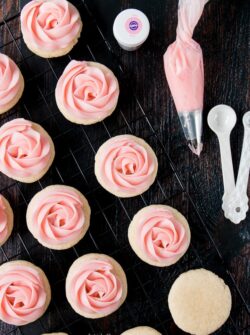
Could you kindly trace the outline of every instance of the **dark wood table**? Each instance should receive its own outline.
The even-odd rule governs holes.
[[[230,319],[216,334],[246,335],[250,333],[249,306],[250,301],[249,286],[249,232],[250,214],[240,225],[234,225],[224,218],[221,206],[223,187],[218,141],[207,125],[206,119],[209,109],[217,104],[224,103],[233,107],[237,113],[238,121],[231,137],[232,150],[235,172],[238,168],[243,136],[242,116],[249,108],[250,0],[212,0],[207,4],[203,15],[195,31],[194,37],[203,47],[205,70],[204,149],[200,158],[193,155],[186,145],[164,74],[162,57],[168,45],[174,40],[177,21],[177,0],[119,0],[77,0],[71,1],[79,8],[84,25],[84,30],[80,41],[70,54],[71,59],[93,59],[110,67],[120,80],[121,96],[118,107],[114,114],[102,123],[86,127],[77,126],[66,121],[59,112],[55,104],[54,91],[57,80],[70,58],[67,56],[51,60],[42,59],[29,52],[23,42],[19,25],[20,6],[28,1],[0,0],[0,51],[12,57],[20,66],[26,81],[25,93],[19,104],[0,118],[0,125],[11,119],[20,116],[34,120],[44,126],[52,136],[56,147],[56,158],[52,168],[40,181],[30,185],[18,183],[0,174],[0,192],[10,200],[15,213],[15,227],[11,239],[0,249],[0,263],[16,259],[30,260],[44,269],[52,285],[53,299],[48,311],[41,319],[33,324],[19,328],[0,323],[0,335],[39,335],[44,332],[63,330],[72,335],[99,334],[119,335],[125,329],[144,324],[153,326],[164,334],[183,334],[173,323],[166,302],[170,286],[180,273],[192,268],[205,267],[219,274],[230,287],[233,299],[233,306]],[[60,252],[51,251],[38,244],[27,230],[25,219],[26,206],[33,195],[42,188],[53,183],[63,183],[77,187],[89,200],[92,209],[91,232],[74,248]],[[93,321],[82,318],[75,314],[66,301],[64,290],[65,279],[69,266],[78,256],[89,252],[100,252],[109,254],[116,258],[124,268],[128,277],[129,293],[125,305],[110,317]],[[157,181],[143,196],[124,200],[116,198],[99,187],[93,172],[94,153],[108,137],[124,133],[131,133],[146,139],[156,152],[159,162],[159,172]],[[158,269],[142,263],[130,249],[127,238],[127,227],[134,214],[146,204],[163,203],[176,207],[188,218],[192,233],[192,242],[189,251],[177,264],[165,269]],[[129,53],[120,49],[113,37],[112,26],[115,17],[122,9],[133,7],[143,10],[150,20],[151,32],[147,41],[139,51]]]

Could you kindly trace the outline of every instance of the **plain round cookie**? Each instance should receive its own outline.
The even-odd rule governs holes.
[[[84,317],[92,319],[102,318],[113,313],[118,309],[119,309],[124,302],[127,296],[127,279],[124,271],[120,264],[114,259],[106,254],[91,253],[82,256],[75,260],[71,266],[68,272],[66,279],[66,295],[67,299],[71,306],[75,311],[75,312]],[[83,262],[88,262],[90,261],[106,261],[111,264],[113,268],[113,272],[115,273],[116,277],[118,277],[121,283],[122,291],[122,295],[116,309],[111,312],[87,313],[77,307],[72,296],[70,292],[70,286],[75,274],[80,269]]]
[[[45,188],[39,192],[33,197],[28,205],[26,215],[26,219],[28,228],[32,235],[37,239],[39,243],[48,248],[56,250],[62,250],[70,248],[79,242],[85,235],[89,228],[90,222],[90,218],[91,210],[88,202],[84,195],[76,189],[72,187],[64,185],[50,185]],[[85,220],[82,228],[77,237],[68,242],[60,243],[56,244],[56,240],[54,243],[48,243],[41,238],[35,233],[34,228],[33,213],[40,205],[44,195],[48,194],[49,195],[55,191],[56,193],[57,189],[64,189],[69,191],[78,195],[81,201],[83,208],[84,218]]]
[[[58,86],[59,83],[61,79],[61,77],[59,78],[55,92],[55,95],[57,106],[60,111],[67,120],[73,123],[87,125],[91,125],[100,122],[110,116],[115,110],[117,106],[119,96],[120,92],[118,79],[117,78],[111,69],[110,69],[106,66],[98,62],[86,61],[87,65],[91,67],[100,69],[104,74],[111,74],[116,84],[118,92],[117,94],[117,98],[112,108],[101,117],[98,118],[94,117],[88,119],[78,118],[69,111],[68,111],[64,105],[61,101],[60,96],[61,91],[59,91]],[[62,75],[63,76],[64,72]]]
[[[32,263],[27,261],[21,260],[16,260],[14,261],[10,261],[0,265],[0,270],[1,276],[6,271],[7,271],[12,268],[13,264],[15,266],[22,266],[31,268],[35,270],[38,274],[43,284],[44,289],[46,293],[46,298],[45,303],[43,307],[43,311],[36,319],[29,322],[23,323],[18,325],[24,325],[35,321],[42,317],[42,316],[46,311],[51,301],[51,288],[48,280],[46,275],[43,270]],[[3,321],[7,322],[4,320],[3,320]]]
[[[122,333],[121,335],[162,335],[158,331],[150,327],[144,326],[140,326],[138,327],[132,328]]]
[[[45,167],[40,173],[31,175],[26,177],[19,177],[15,174],[3,172],[1,172],[10,178],[11,178],[17,181],[25,183],[32,183],[37,181],[43,177],[47,172],[51,166],[54,160],[55,156],[55,149],[54,144],[50,136],[44,128],[35,122],[29,121],[32,125],[32,129],[33,129],[42,135],[48,140],[50,147],[50,156],[46,166]],[[13,121],[16,119],[12,120]]]
[[[231,295],[229,287],[224,282],[222,279],[212,272],[205,269],[197,269],[185,272],[178,277],[173,284],[169,292],[168,301],[169,308],[174,321],[179,328],[188,333],[198,335],[207,335],[213,333],[224,324],[229,317],[232,303]]]
[[[14,216],[13,211],[7,199],[1,195],[0,196],[1,200],[2,199],[3,204],[5,208],[5,212],[7,217],[7,230],[8,232],[5,238],[1,241],[0,242],[0,246],[2,246],[9,238],[12,232],[13,228]]]
[[[160,267],[164,267],[169,266],[175,263],[185,254],[188,249],[190,243],[191,235],[189,225],[185,217],[178,211],[174,208],[169,206],[163,205],[151,205],[143,208],[136,213],[133,218],[129,226],[128,233],[128,237],[130,245],[133,250],[140,259],[150,265]],[[181,253],[177,253],[174,257],[170,257],[165,260],[161,260],[159,261],[151,259],[144,251],[140,246],[137,236],[139,228],[143,220],[143,217],[149,215],[152,211],[156,211],[161,210],[169,210],[180,223],[185,230],[186,236],[185,241],[182,241],[185,247]]]
[[[98,181],[102,187],[112,194],[118,197],[125,198],[134,197],[139,195],[147,191],[154,182],[156,178],[158,170],[158,161],[155,153],[151,147],[147,142],[140,138],[133,135],[127,134],[122,135],[118,135],[109,139],[101,145],[97,152],[95,156],[95,165],[94,169],[95,171],[95,175]],[[111,186],[107,184],[107,181],[102,174],[103,170],[103,161],[107,155],[107,148],[112,142],[120,140],[127,139],[144,148],[147,153],[152,159],[153,164],[155,165],[153,173],[146,178],[148,178],[147,183],[141,190],[139,186],[135,188],[128,191],[122,190],[117,184],[116,187]]]

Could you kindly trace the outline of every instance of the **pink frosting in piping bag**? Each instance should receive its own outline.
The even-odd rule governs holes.
[[[37,271],[29,266],[13,264],[12,263],[6,271],[0,272],[0,319],[10,324],[17,325],[24,325],[33,321],[40,317],[43,313],[45,309],[46,299],[46,293],[44,285]]]
[[[47,165],[50,158],[51,148],[49,141],[46,137],[33,128],[32,122],[24,119],[18,118],[4,124],[0,129],[0,171],[7,174],[16,175],[19,177],[25,177],[39,174]]]
[[[122,295],[122,287],[119,279],[113,271],[113,266],[109,262],[101,260],[91,260],[82,264],[74,275],[69,283],[68,288],[70,296],[74,300],[74,304],[78,309],[88,313],[110,313],[115,310],[119,306]]]
[[[203,108],[204,82],[204,71],[202,50],[199,44],[192,39],[193,32],[202,14],[204,6],[209,0],[179,0],[178,15],[178,21],[176,41],[169,46],[164,56],[164,65],[166,77],[175,103],[176,108],[178,113],[189,113],[195,111],[201,113]],[[183,130],[187,139],[188,140],[193,140],[197,135],[199,143],[202,129],[201,121],[202,119],[200,114],[199,119],[192,122],[197,122],[196,127],[200,128],[198,134],[190,134],[190,129]],[[180,119],[184,128],[186,123],[190,121],[189,119],[184,120]],[[200,146],[195,153],[199,154],[202,148]],[[192,151],[196,151],[194,147]],[[189,128],[193,126],[192,125],[187,127]]]
[[[76,37],[80,31],[81,27],[81,22],[79,13],[75,7],[69,2],[65,0],[33,0],[23,7],[21,14],[21,27],[26,39],[37,48],[49,51],[66,48]]]
[[[3,241],[4,241],[8,233],[8,228],[7,226],[8,222],[7,217],[6,210],[5,206],[3,202],[2,196],[0,194],[0,245],[2,240]]]
[[[31,222],[34,235],[39,240],[49,243],[66,243],[77,238],[84,224],[85,220],[83,206],[82,202],[78,194],[75,192],[66,188],[63,186],[57,186],[56,189],[49,193],[45,192],[39,194],[39,198],[33,206]]]
[[[21,83],[20,82],[20,75],[21,77],[20,71],[16,64],[7,56],[3,54],[0,53],[0,109],[4,109],[6,105],[7,107],[16,96],[20,88]]]
[[[181,222],[172,214],[170,210],[161,208],[162,209],[151,208],[145,215],[145,217],[140,219],[140,223],[138,227],[137,234],[137,240],[140,247],[150,259],[156,261],[160,263],[168,260],[175,259],[179,255],[183,254],[186,250],[189,244],[189,240],[185,229]]]

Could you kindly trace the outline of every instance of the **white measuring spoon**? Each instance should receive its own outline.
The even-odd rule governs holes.
[[[231,192],[224,202],[224,207],[225,217],[229,219],[236,224],[240,223],[241,221],[245,219],[248,208],[248,202],[247,189],[249,176],[250,162],[250,111],[245,113],[243,117],[244,132],[244,136],[241,157],[236,185],[236,186],[233,192]]]
[[[214,131],[218,138],[220,147],[220,151],[222,167],[223,178],[224,188],[223,202],[222,207],[224,211],[224,202],[229,194],[235,189],[235,181],[233,167],[231,150],[230,141],[230,134],[236,123],[236,114],[234,110],[229,106],[221,104],[222,105],[218,105],[211,109],[208,115],[208,124],[210,128]]]

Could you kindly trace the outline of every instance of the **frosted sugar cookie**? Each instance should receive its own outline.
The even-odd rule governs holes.
[[[156,177],[158,168],[158,162],[155,154],[151,147],[142,139],[132,135],[118,135],[105,142],[98,150],[95,157],[95,174],[101,186],[111,193],[119,197],[132,197],[144,193],[153,183]]]
[[[0,305],[0,319],[9,324],[18,326],[25,325],[34,321],[41,317],[47,309],[51,299],[51,292],[49,283],[45,274],[41,269],[29,262],[18,260],[5,263],[0,266],[0,294],[1,298]]]
[[[54,145],[48,133],[39,125],[28,120],[19,118],[8,122],[1,126],[0,131],[0,171],[9,177],[18,181],[26,183],[31,183],[36,181],[43,177],[48,170],[54,160],[55,152]]]
[[[92,319],[104,317],[114,312],[122,305],[126,298],[127,294],[127,283],[126,276],[121,266],[112,258],[103,254],[96,254],[87,254],[77,259],[70,268],[66,280],[66,296],[73,309],[79,314],[87,318],[91,318]]]
[[[188,248],[190,243],[190,231],[188,223],[184,216],[175,209],[169,206],[161,205],[151,205],[139,210],[130,224],[128,232],[128,236],[130,244],[135,253],[145,262],[151,265],[162,267],[171,265],[175,263],[184,255]]]
[[[34,0],[27,3],[23,8],[21,12],[21,29],[24,41],[27,46],[31,51],[39,56],[46,58],[57,57],[62,56],[70,52],[73,47],[77,43],[81,33],[82,27],[82,23],[80,15],[77,9],[69,1],[63,0]]]
[[[36,194],[29,203],[26,216],[28,228],[35,238],[43,245],[48,248],[60,250],[70,248],[81,240],[88,230],[90,222],[90,208],[87,199],[77,190],[75,188],[63,185],[51,185]]]
[[[119,95],[119,84],[113,72],[108,68],[100,63],[72,60],[67,66],[58,81],[55,93],[57,105],[62,114],[70,121],[75,123],[87,125],[99,122],[112,114],[116,107]]]
[[[16,64],[6,55],[0,53],[0,114],[4,113],[11,109],[18,102],[21,97],[23,93],[24,87],[24,80],[20,70]]]
[[[1,246],[7,241],[10,236],[13,229],[13,212],[11,207],[8,201],[1,195],[0,196],[0,246]]]

